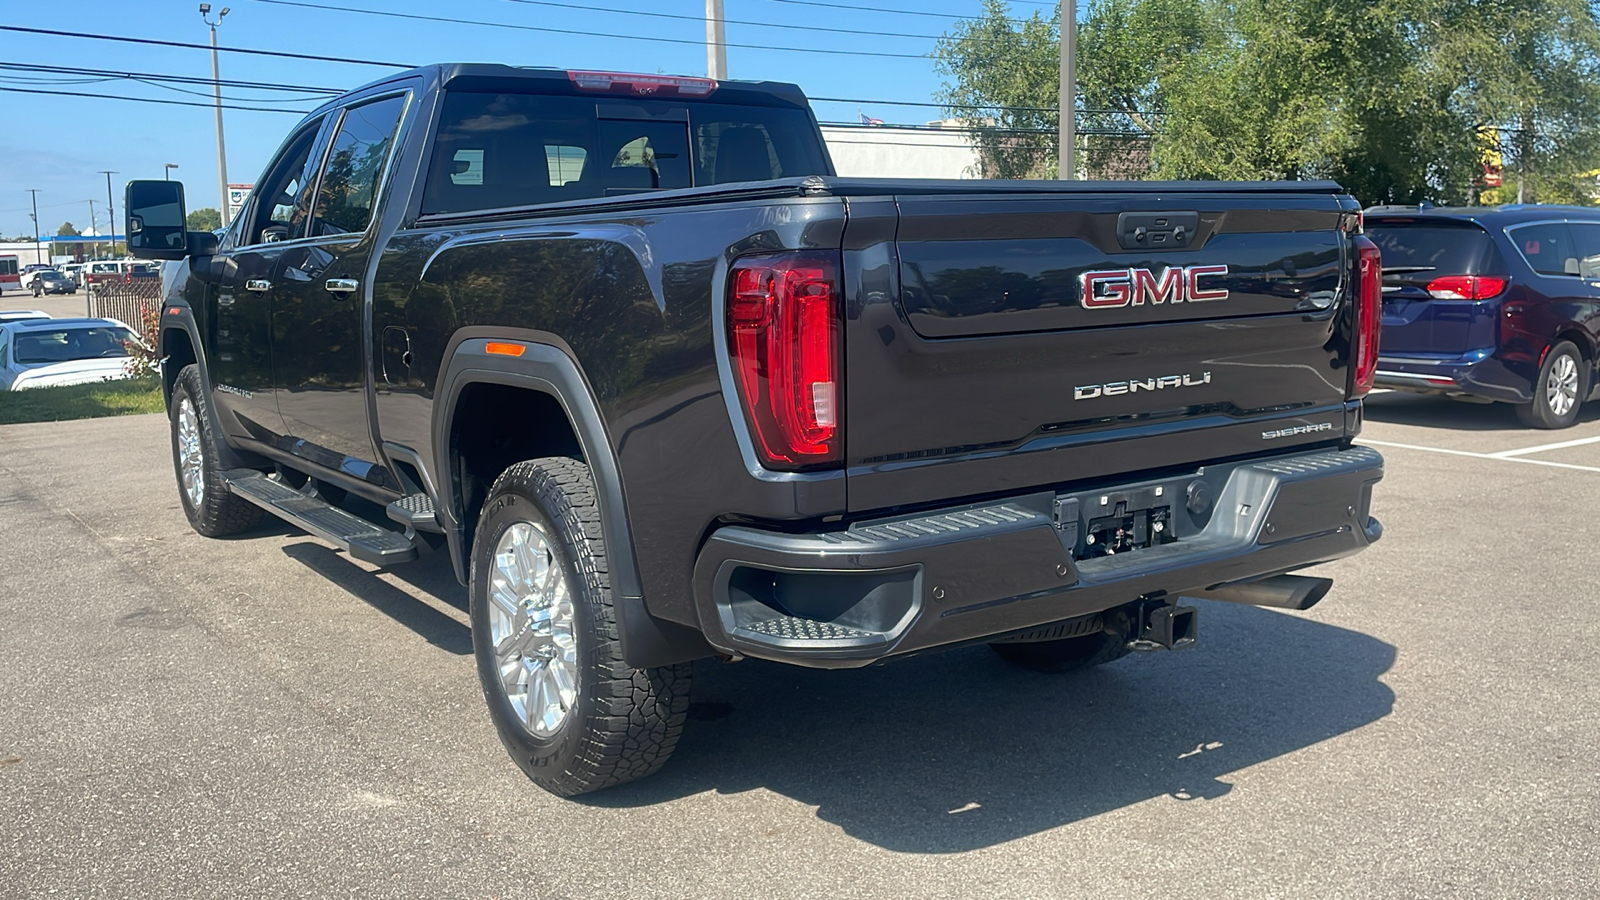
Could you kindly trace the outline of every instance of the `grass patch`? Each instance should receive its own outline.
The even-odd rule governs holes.
[[[13,392],[0,391],[0,425],[65,420],[160,412],[165,408],[159,378],[153,376],[115,381],[30,389]]]

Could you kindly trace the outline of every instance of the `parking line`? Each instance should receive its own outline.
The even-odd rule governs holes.
[[[1359,443],[1377,446],[1437,453],[1508,462],[1530,464],[1600,473],[1600,468],[1513,456],[1504,456],[1449,449],[1374,440],[1358,439]]]
[[[1600,436],[1578,439],[1525,448],[1503,451],[1488,455],[1498,458],[1511,458],[1524,455],[1596,443],[1600,443]]]

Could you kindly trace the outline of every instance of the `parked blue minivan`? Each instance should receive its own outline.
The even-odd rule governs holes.
[[[1544,205],[1509,205],[1493,207],[1374,207],[1365,212],[1365,231],[1382,251],[1383,311],[1377,386],[1393,389],[1513,403],[1522,422],[1536,428],[1563,428],[1573,425],[1597,384],[1596,360],[1600,337],[1600,209]]]

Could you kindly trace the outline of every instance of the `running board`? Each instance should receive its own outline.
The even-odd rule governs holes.
[[[235,469],[223,474],[230,491],[270,513],[345,551],[353,558],[379,566],[390,566],[415,560],[419,554],[416,545],[403,534],[381,527],[330,504],[318,497],[309,496],[252,469]]]

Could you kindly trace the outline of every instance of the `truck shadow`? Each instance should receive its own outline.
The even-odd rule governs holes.
[[[468,655],[473,652],[470,628],[356,564],[335,550],[313,539],[284,546],[282,552],[415,633],[433,645],[454,655]],[[447,556],[438,553],[423,560],[390,570],[408,585],[444,604],[466,611],[466,591],[456,581]]]
[[[1082,674],[1049,677],[1012,668],[982,646],[862,670],[826,672],[758,662],[697,664],[691,719],[671,764],[652,778],[579,800],[610,809],[646,805],[712,790],[728,794],[762,788],[817,808],[817,816],[865,842],[903,853],[953,853],[1000,844],[1155,798],[1197,803],[1230,793],[1229,773],[1301,750],[1374,722],[1391,712],[1395,696],[1379,679],[1395,660],[1395,648],[1366,635],[1288,614],[1220,603],[1205,603],[1201,644],[1192,651],[1134,657]]]
[[[1504,403],[1481,404],[1465,402],[1442,397],[1392,391],[1367,397],[1364,404],[1364,415],[1370,421],[1465,431],[1510,431],[1537,434],[1536,430],[1523,425],[1517,418],[1514,407]],[[1600,421],[1600,402],[1590,402],[1579,414],[1579,423]]]

